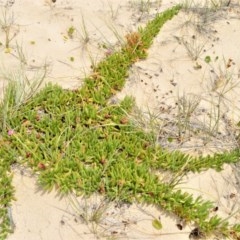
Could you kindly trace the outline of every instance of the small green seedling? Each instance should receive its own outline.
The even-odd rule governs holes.
[[[204,60],[206,63],[210,63],[211,61],[211,57],[210,56],[206,56]]]
[[[155,219],[152,221],[152,225],[155,229],[160,230],[162,229],[162,223],[159,221],[161,220]]]
[[[196,62],[194,66],[192,67],[196,70],[198,70],[202,68],[202,65],[197,62]]]
[[[76,30],[75,27],[71,26],[71,28],[70,26],[67,32],[68,37],[71,39],[72,39],[74,34]]]

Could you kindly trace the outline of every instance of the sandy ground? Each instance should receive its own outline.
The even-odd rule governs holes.
[[[124,90],[113,99],[118,101],[128,94],[134,96],[141,115],[136,123],[146,128],[150,126],[151,121],[158,121],[159,142],[162,146],[172,149],[179,149],[190,154],[206,154],[233,148],[238,144],[236,137],[238,130],[233,125],[240,116],[239,107],[240,53],[236,50],[240,48],[240,8],[237,1],[232,1],[230,7],[225,7],[217,12],[205,12],[193,7],[192,11],[182,12],[171,21],[164,25],[149,51],[148,58],[135,64],[132,68]],[[110,52],[119,47],[126,34],[154,17],[156,13],[164,10],[181,1],[150,1],[151,4],[142,4],[138,1],[130,0],[91,0],[87,1],[59,0],[55,2],[44,0],[35,1],[25,0],[1,1],[0,25],[5,26],[0,37],[1,79],[0,83],[2,91],[7,83],[7,78],[16,79],[28,78],[31,82],[47,73],[44,82],[51,82],[59,84],[65,88],[76,88],[81,86],[83,78],[91,71],[91,67]],[[152,207],[134,205],[130,206],[119,206],[94,196],[90,199],[61,198],[54,193],[44,193],[37,187],[35,178],[25,169],[15,166],[13,170],[17,201],[13,203],[11,210],[15,230],[8,240],[57,240],[94,239],[98,237],[104,239],[188,239],[193,226],[186,226],[183,230],[179,230],[176,225],[179,220]],[[239,208],[239,174],[236,166],[226,166],[220,174],[210,170],[200,174],[190,174],[183,179],[179,187],[194,194],[216,202],[219,214],[226,218]],[[97,208],[107,207],[100,223],[94,226],[89,220]],[[156,218],[160,218],[164,228],[160,231],[153,228],[151,221]],[[240,215],[236,213],[230,220],[234,223],[240,221]],[[10,26],[9,41],[5,40],[6,26]],[[189,107],[190,102],[195,104],[194,108]]]

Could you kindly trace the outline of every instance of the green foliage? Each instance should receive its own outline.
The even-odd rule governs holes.
[[[11,206],[11,202],[14,198],[14,189],[12,185],[12,176],[10,173],[10,161],[9,164],[4,160],[1,157],[0,162],[0,239],[5,239],[10,231],[11,232],[12,232],[13,228],[9,214],[9,210]],[[2,153],[2,148],[1,151]]]
[[[154,38],[158,33],[160,29],[164,24],[167,21],[171,19],[178,13],[182,6],[178,5],[174,7],[170,9],[169,9],[158,15],[151,21],[149,22],[145,28],[140,28],[139,31],[145,49],[148,49],[151,45]]]
[[[229,153],[217,154],[213,156],[194,158],[177,151],[171,153],[156,145],[154,135],[134,126],[128,116],[134,104],[134,100],[128,97],[118,104],[109,104],[109,100],[115,93],[123,88],[130,66],[139,59],[146,57],[146,49],[150,47],[153,39],[165,22],[173,17],[180,9],[179,5],[159,15],[143,29],[139,29],[139,33],[133,33],[126,36],[127,42],[119,52],[114,53],[101,62],[93,69],[93,73],[86,79],[82,88],[74,91],[64,90],[60,87],[55,85],[48,85],[32,98],[21,105],[7,121],[8,130],[12,130],[10,134],[5,133],[2,141],[0,169],[0,188],[2,192],[0,196],[0,233],[5,237],[10,230],[10,222],[7,211],[14,194],[11,184],[10,165],[19,159],[28,164],[35,171],[39,173],[39,182],[47,191],[55,187],[62,193],[69,193],[73,191],[79,194],[89,195],[97,192],[103,194],[111,200],[118,199],[127,202],[136,201],[156,205],[184,219],[187,223],[194,222],[205,234],[217,233],[230,234],[230,232],[239,233],[239,226],[235,225],[231,231],[228,224],[217,216],[210,218],[209,213],[213,206],[211,202],[205,201],[200,197],[194,199],[192,195],[175,189],[175,183],[161,183],[153,171],[160,169],[182,174],[192,171],[202,171],[211,167],[221,171],[222,164],[239,161],[239,150]],[[162,226],[161,221],[153,220],[153,226],[159,230]]]

